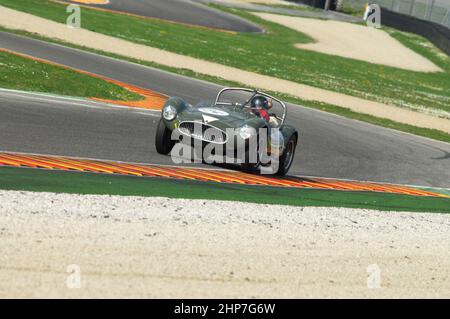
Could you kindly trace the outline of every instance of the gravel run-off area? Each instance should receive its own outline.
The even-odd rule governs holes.
[[[261,205],[247,203],[159,198],[59,194],[10,191],[0,191],[0,297],[171,297],[175,298],[236,297],[450,297],[450,215],[425,213],[389,212],[335,208],[322,208]]]
[[[314,39],[315,43],[299,44],[295,46],[299,48],[348,58],[420,72],[440,72],[443,70],[427,59],[402,44],[383,30],[372,28],[366,26],[339,21],[325,20],[297,17],[289,17],[284,15],[280,15],[267,13],[253,13],[263,19],[280,24],[299,32],[305,33]]]

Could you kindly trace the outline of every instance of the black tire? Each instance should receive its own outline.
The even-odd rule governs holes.
[[[296,148],[297,144],[297,138],[295,134],[289,138],[287,145],[286,143],[286,148],[283,153],[279,159],[279,165],[278,170],[275,174],[279,176],[283,176],[286,175],[290,168],[293,162]]]
[[[175,143],[175,141],[171,140],[171,134],[172,132],[165,126],[164,122],[161,118],[160,120],[157,127],[157,128],[155,140],[155,146],[158,153],[161,154],[166,155],[170,153]]]

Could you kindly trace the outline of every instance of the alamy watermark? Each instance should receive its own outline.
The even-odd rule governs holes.
[[[377,4],[371,4],[366,7],[366,10],[363,18],[366,22],[366,25],[370,27],[379,28],[381,28],[381,9],[379,5]]]
[[[199,163],[204,162],[210,164],[231,164],[246,165],[252,168],[259,169],[261,174],[273,174],[278,171],[280,158],[285,150],[285,143],[283,135],[278,128],[262,128],[256,129],[251,127],[219,129],[214,127],[206,127],[203,123],[192,122],[185,126],[182,125],[172,131],[171,140],[179,142],[174,144],[170,155],[174,164],[191,163]]]
[[[66,20],[66,24],[68,28],[73,28],[77,29],[81,28],[81,10],[80,6],[73,4],[67,5],[66,12],[70,14],[69,15]]]
[[[381,271],[380,267],[376,264],[370,264],[367,268],[367,275],[368,273],[367,282],[367,288],[372,289],[377,289],[381,288]]]
[[[66,272],[70,274],[68,276],[66,279],[66,284],[67,288],[72,289],[78,289],[82,288],[81,272],[81,268],[79,265],[75,264],[67,265]]]

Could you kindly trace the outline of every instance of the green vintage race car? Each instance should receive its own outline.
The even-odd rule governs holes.
[[[291,166],[293,161],[299,135],[297,129],[285,123],[287,112],[287,106],[282,101],[261,91],[243,88],[224,88],[218,93],[214,102],[201,102],[194,106],[178,97],[172,97],[167,100],[162,110],[161,118],[158,124],[155,141],[156,149],[158,153],[167,155],[171,153],[173,159],[180,155],[180,150],[174,151],[177,145],[183,149],[182,153],[186,153],[186,146],[195,150],[191,154],[200,155],[201,161],[209,163],[230,163],[240,165],[244,170],[269,174],[285,175]]]

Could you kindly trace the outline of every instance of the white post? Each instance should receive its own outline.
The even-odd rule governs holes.
[[[450,26],[450,9],[448,9],[446,14],[442,20],[441,24],[445,26]]]
[[[326,0],[324,8],[324,10],[329,10],[331,4],[331,0]]]
[[[409,11],[409,15],[412,16],[413,14],[415,4],[415,0],[411,0],[410,8]]]
[[[431,15],[434,7],[435,1],[436,0],[431,0],[431,5],[428,6],[427,14],[426,15],[425,19],[429,21],[431,20]]]

